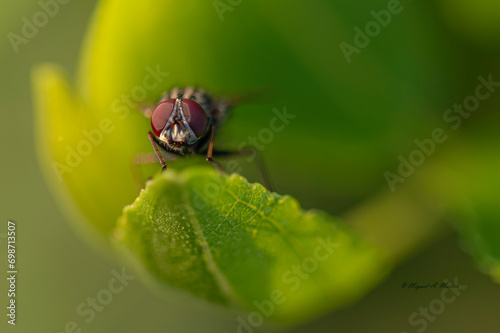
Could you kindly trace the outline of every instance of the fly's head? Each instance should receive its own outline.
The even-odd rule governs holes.
[[[172,150],[181,153],[185,153],[189,147],[195,144],[198,140],[206,135],[208,131],[208,126],[209,120],[206,112],[201,105],[190,99],[172,98],[161,101],[155,108],[151,117],[151,126],[154,133],[162,143]]]

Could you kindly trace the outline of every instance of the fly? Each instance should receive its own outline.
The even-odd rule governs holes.
[[[150,119],[152,131],[148,132],[148,137],[153,147],[155,154],[162,166],[162,170],[166,170],[167,163],[161,152],[161,150],[177,157],[187,155],[205,155],[207,161],[213,165],[220,171],[224,171],[223,167],[212,157],[228,157],[240,155],[253,155],[256,159],[257,165],[265,186],[271,191],[271,185],[265,165],[255,150],[251,148],[239,151],[219,151],[214,149],[214,139],[220,127],[226,120],[229,110],[235,103],[227,100],[216,100],[203,89],[187,87],[185,88],[175,88],[163,94],[157,104],[153,107],[147,107],[142,110],[144,115]]]

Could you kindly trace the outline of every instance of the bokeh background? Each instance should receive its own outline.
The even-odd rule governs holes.
[[[297,124],[271,143],[265,151],[279,193],[295,195],[306,208],[318,207],[336,215],[349,215],[352,209],[386,187],[383,171],[397,168],[397,155],[411,152],[413,139],[425,137],[439,122],[439,118],[446,109],[473,92],[479,75],[500,77],[500,7],[494,0],[482,0],[477,2],[442,0],[436,2],[424,1],[404,3],[406,9],[358,55],[353,55],[353,64],[346,63],[337,44],[342,41],[352,42],[354,26],[362,26],[371,19],[369,11],[383,9],[387,4],[381,1],[335,1],[339,30],[330,41],[313,35],[307,36],[307,27],[301,29],[300,22],[290,21],[288,35],[311,42],[309,46],[323,57],[331,57],[335,66],[326,70],[316,67],[314,57],[304,58],[305,66],[313,72],[328,75],[338,66],[338,76],[331,85],[331,95],[326,90],[319,93],[330,96],[341,95],[335,90],[348,85],[357,95],[338,96],[339,101],[330,117],[324,118],[325,110],[299,110],[308,134],[314,133],[313,125],[317,121],[317,137],[300,138],[301,124]],[[76,321],[83,332],[232,332],[237,326],[235,316],[222,309],[191,301],[180,302],[156,295],[138,279],[132,282],[88,325],[75,312],[78,305],[108,285],[113,269],[120,271],[123,265],[88,245],[69,224],[42,177],[36,156],[30,74],[33,67],[42,62],[58,63],[74,78],[82,42],[96,1],[70,1],[25,45],[20,45],[18,54],[14,52],[7,37],[9,32],[20,33],[23,16],[30,17],[41,8],[36,1],[11,1],[2,3],[0,30],[4,38],[0,45],[1,91],[0,226],[0,236],[6,232],[6,220],[16,220],[18,231],[18,314],[16,327],[10,327],[2,314],[1,331],[34,332],[63,332],[68,321]],[[412,291],[400,287],[403,282],[426,283],[456,278],[469,288],[427,327],[426,332],[499,332],[500,326],[497,315],[500,305],[500,288],[488,275],[481,273],[476,262],[463,251],[465,244],[453,228],[446,225],[408,254],[406,258],[383,283],[358,303],[292,330],[296,332],[415,332],[408,322],[410,315],[439,296],[439,290]],[[485,142],[495,142],[500,98],[498,94],[486,101],[456,136],[455,149],[480,149]],[[229,141],[232,134],[245,136],[258,130],[260,121],[267,121],[268,116],[237,114],[223,137]],[[247,5],[245,1],[219,23],[215,11],[206,13],[228,30],[244,18]],[[389,111],[380,117],[390,122],[378,122],[379,115],[368,112],[371,108],[383,113],[384,108],[402,110],[393,116]],[[6,284],[4,278],[0,284],[2,304],[7,305]],[[318,149],[330,140],[332,150]],[[288,15],[285,7],[271,13]],[[291,82],[302,85],[307,92],[307,82]],[[389,88],[403,86],[396,94]],[[5,250],[5,238],[0,238],[1,248]],[[248,170],[247,175],[257,181],[253,172]],[[461,158],[452,152],[450,160]],[[450,225],[454,225],[455,217],[448,218]],[[290,73],[305,69],[289,68]],[[1,267],[4,272],[6,260],[2,259]],[[379,215],[380,227],[386,226]],[[327,15],[318,19],[332,19]],[[274,106],[282,106],[281,99]]]

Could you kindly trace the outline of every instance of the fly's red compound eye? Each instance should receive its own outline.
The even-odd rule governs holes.
[[[198,138],[202,136],[205,132],[207,125],[208,121],[207,116],[203,108],[199,104],[192,100],[186,99],[182,101],[182,107],[183,113],[188,124]]]
[[[151,119],[151,126],[153,131],[156,136],[160,136],[161,133],[165,127],[171,115],[175,105],[175,99],[171,99],[164,101],[157,105],[152,114]]]

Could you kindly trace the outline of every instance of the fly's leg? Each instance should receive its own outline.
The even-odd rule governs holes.
[[[208,148],[206,156],[206,161],[210,163],[217,168],[219,172],[223,172],[225,171],[221,165],[217,162],[212,159],[213,153],[214,133],[214,126],[213,124],[210,128],[210,139]]]
[[[135,155],[131,163],[131,171],[133,180],[136,188],[139,193],[143,186],[143,177],[140,166],[147,164],[156,164],[160,161],[162,168],[162,172],[166,170],[167,166],[167,162],[162,152],[163,150],[167,155],[168,160],[175,160],[179,155],[167,150],[159,144],[156,137],[149,131],[148,138],[149,138],[154,150],[154,153],[143,153]],[[159,149],[161,147],[162,151]]]
[[[254,159],[256,163],[259,173],[264,185],[269,191],[273,191],[273,187],[271,179],[269,174],[268,169],[261,154],[259,154],[256,150],[252,148],[248,148],[240,151],[213,151],[213,156],[218,157],[235,157],[240,156],[251,155]]]
[[[162,153],[162,151],[167,154],[168,160],[174,160],[178,158],[178,157],[183,155],[179,153],[171,150],[170,150],[166,147],[162,145],[158,139],[152,132],[148,132],[148,137],[151,143],[157,158],[160,162],[162,166],[162,171],[165,171],[167,167],[166,159],[164,157]]]
[[[155,153],[162,166],[162,171],[166,170],[167,166],[167,164],[160,151],[159,152],[158,146],[160,146],[160,144],[155,136],[150,132],[148,132],[148,137],[153,147]]]
[[[262,157],[255,149],[251,148],[239,151],[213,151],[214,133],[214,126],[212,125],[210,129],[210,139],[206,157],[206,160],[217,168],[221,172],[225,171],[221,165],[212,158],[214,156],[222,157],[226,157],[246,155],[252,155],[255,159],[260,175],[263,181],[264,185],[271,192],[273,188],[266,165],[264,162]]]

